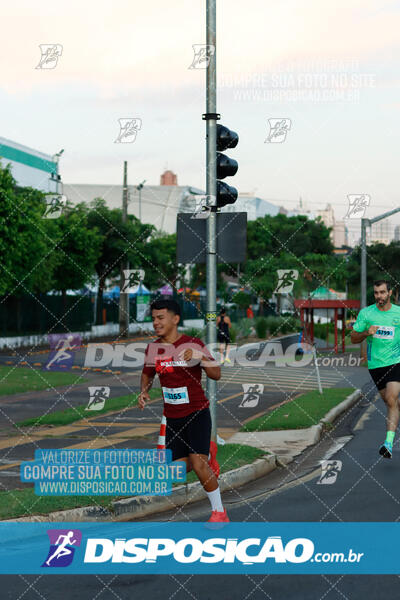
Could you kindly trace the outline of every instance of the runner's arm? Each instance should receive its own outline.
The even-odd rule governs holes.
[[[218,381],[221,377],[221,369],[206,347],[204,347],[203,354],[201,360],[201,366],[204,370],[207,376],[211,379]]]
[[[138,404],[140,409],[143,409],[147,402],[150,398],[149,391],[153,384],[154,376],[151,376],[143,371],[141,375],[141,380],[140,387],[141,391],[139,395]]]
[[[351,334],[351,342],[354,343],[360,343],[365,340],[368,336],[372,335],[376,332],[379,327],[377,326],[371,325],[368,329],[361,332],[355,331],[357,330],[352,329]]]
[[[221,370],[217,363],[211,354],[208,350],[204,343],[197,339],[196,342],[197,348],[186,348],[181,354],[183,359],[187,361],[196,360],[197,364],[200,362],[201,367],[203,368],[209,378],[216,380],[219,380],[221,376]]]
[[[203,366],[202,364],[202,367],[209,378],[218,381],[221,377],[221,370],[220,366],[216,365],[217,366]],[[209,359],[207,359],[207,363],[210,363]]]

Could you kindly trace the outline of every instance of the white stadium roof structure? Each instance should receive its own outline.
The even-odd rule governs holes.
[[[205,191],[189,186],[165,185],[145,185],[141,191],[141,209],[142,221],[153,225],[159,230],[174,234],[176,230],[176,218],[178,212],[189,213],[194,212],[196,195],[204,195]],[[103,198],[109,208],[120,208],[122,204],[122,193],[123,189],[121,185],[64,184],[63,192],[73,204],[84,202],[88,203],[97,198]],[[275,215],[280,211],[278,206],[260,198],[250,195],[240,195],[234,205],[223,207],[222,212],[239,211],[247,212],[249,221],[267,214]],[[139,217],[139,193],[135,186],[128,186],[128,213]]]
[[[193,212],[195,207],[195,196],[205,194],[202,190],[189,186],[145,185],[141,191],[141,209],[142,221],[153,225],[159,230],[169,233],[176,232],[176,215],[180,212]],[[62,191],[73,204],[84,202],[88,203],[97,198],[103,198],[109,208],[121,208],[123,188],[121,185],[66,184],[65,184]],[[128,186],[128,213],[139,217],[139,193],[135,186]]]

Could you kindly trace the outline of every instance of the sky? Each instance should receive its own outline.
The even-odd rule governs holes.
[[[371,199],[365,215],[372,217],[400,206],[398,189],[399,90],[400,3],[382,0],[337,0],[333,3],[310,0],[248,0],[217,0],[217,107],[222,123],[239,133],[239,145],[228,153],[240,163],[236,177],[225,180],[243,193],[249,192],[292,210],[301,198],[312,211],[332,204],[337,220],[347,214],[348,194],[367,194]],[[159,184],[160,175],[166,167],[177,173],[178,183],[205,189],[205,123],[200,116],[205,112],[205,69],[191,68],[195,44],[206,44],[205,0],[101,1],[33,2],[17,0],[2,7],[0,110],[0,136],[51,154],[64,149],[59,168],[65,183],[121,184],[123,160],[128,160],[128,183]],[[39,44],[59,44],[63,49],[54,69],[37,68],[41,55]],[[132,143],[117,143],[120,118],[141,119],[141,127]],[[286,119],[290,127],[283,142],[268,142],[270,119]],[[400,215],[391,218],[392,224],[400,224]],[[358,226],[358,220],[349,220],[350,229]]]

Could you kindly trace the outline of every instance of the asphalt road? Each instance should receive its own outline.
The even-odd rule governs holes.
[[[60,388],[50,387],[44,390],[0,397],[0,489],[14,489],[30,485],[19,482],[19,462],[33,459],[36,448],[156,448],[162,412],[161,391],[160,400],[150,403],[142,413],[137,407],[96,417],[96,411],[88,411],[86,422],[79,421],[65,427],[17,427],[18,423],[26,419],[78,406],[87,405],[89,398],[88,386],[110,386],[110,398],[131,394],[134,398],[139,390],[140,369],[133,370],[125,368],[121,370],[93,371],[73,371],[76,376],[76,383]],[[317,388],[317,376],[314,366],[298,367],[278,367],[271,365],[256,368],[233,365],[222,367],[222,377],[218,384],[218,396],[217,415],[219,435],[226,440],[242,427],[244,423],[305,392]],[[320,372],[323,387],[359,387],[368,375],[365,369],[346,368],[336,369],[321,367]],[[244,385],[263,386],[257,405],[242,405]],[[31,367],[40,358],[44,362],[46,354],[30,358]],[[2,356],[2,362],[9,362],[8,357]],[[154,387],[160,387],[156,377]]]

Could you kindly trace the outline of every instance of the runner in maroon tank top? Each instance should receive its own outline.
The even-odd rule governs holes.
[[[172,459],[185,461],[187,471],[194,470],[210,500],[212,511],[210,522],[229,522],[226,511],[223,507],[217,479],[208,462],[211,433],[211,419],[208,400],[201,385],[201,376],[203,368],[209,378],[220,380],[221,370],[201,340],[179,333],[180,307],[174,300],[167,299],[154,301],[151,308],[154,329],[159,338],[147,346],[145,354],[145,362],[141,379],[141,392],[139,398],[139,406],[142,410],[149,399],[149,390],[157,373],[159,377],[164,400],[164,412],[167,421],[166,430],[166,448],[172,450]]]

